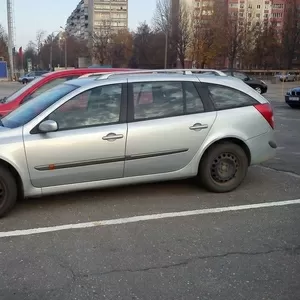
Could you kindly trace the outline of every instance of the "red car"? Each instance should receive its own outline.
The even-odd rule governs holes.
[[[33,98],[51,88],[65,81],[77,78],[81,76],[89,73],[104,72],[129,71],[131,69],[109,68],[103,68],[105,69],[97,68],[81,68],[77,69],[68,69],[56,71],[44,74],[41,76],[36,78],[32,81],[11,95],[7,97],[0,99],[0,118],[6,115],[13,110],[27,101]]]

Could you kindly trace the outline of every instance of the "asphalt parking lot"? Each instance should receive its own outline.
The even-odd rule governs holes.
[[[263,300],[300,300],[300,199],[300,137],[298,130],[300,123],[300,110],[293,110],[286,106],[282,96],[295,82],[268,86],[270,90],[266,96],[273,104],[275,115],[278,150],[276,157],[262,166],[252,167],[244,183],[234,192],[220,195],[207,193],[192,184],[191,180],[144,185],[62,195],[22,201],[10,215],[0,221],[0,299],[10,300],[55,299],[193,299],[233,300],[238,299]],[[7,95],[21,85],[17,83],[0,83],[0,98]]]

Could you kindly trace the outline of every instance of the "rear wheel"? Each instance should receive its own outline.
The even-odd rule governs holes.
[[[260,94],[262,93],[262,91],[261,87],[257,86],[256,88],[255,86],[255,90]]]
[[[28,82],[28,80],[27,79],[23,79],[22,82],[23,84],[27,84]]]
[[[245,177],[247,173],[248,167],[248,159],[246,154],[244,150],[238,145],[231,143],[221,143],[212,146],[204,155],[200,163],[198,175],[198,179],[206,189],[212,192],[221,193],[227,192],[231,191],[235,189],[241,184]]]
[[[15,204],[18,196],[17,185],[16,181],[14,177],[9,170],[8,170],[2,166],[0,166],[0,217],[2,217],[8,213],[13,207]]]

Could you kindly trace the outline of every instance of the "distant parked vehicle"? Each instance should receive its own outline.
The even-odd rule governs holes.
[[[252,77],[250,77],[244,73],[237,70],[234,70],[229,69],[221,71],[225,73],[225,74],[238,78],[242,80],[248,85],[254,89],[260,94],[263,94],[267,92],[268,88],[267,84],[263,81]]]
[[[285,96],[285,102],[292,108],[300,108],[300,86],[298,87],[296,87],[288,91]]]
[[[27,84],[27,83],[32,81],[33,80],[37,77],[42,76],[44,74],[48,73],[48,71],[33,71],[29,73],[28,73],[25,75],[19,78],[18,80],[20,83]]]
[[[282,73],[274,76],[277,77],[278,77],[281,82],[289,82],[296,81],[297,77],[296,74],[292,73]]]

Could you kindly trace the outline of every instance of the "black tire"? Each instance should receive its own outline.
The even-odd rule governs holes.
[[[9,170],[2,166],[0,166],[0,217],[2,217],[6,215],[14,206],[16,202],[18,196],[17,185],[15,178]]]
[[[28,79],[27,81],[26,79],[22,81],[23,84],[27,84],[28,83]]]
[[[220,143],[214,145],[209,148],[202,158],[199,166],[198,179],[202,183],[203,187],[212,192],[218,193],[222,193],[229,192],[237,188],[243,181],[247,173],[249,163],[248,158],[245,152],[239,145],[231,143]],[[220,168],[221,160],[228,165],[223,166],[227,168],[232,170],[228,170],[227,178],[219,178],[222,176]]]

